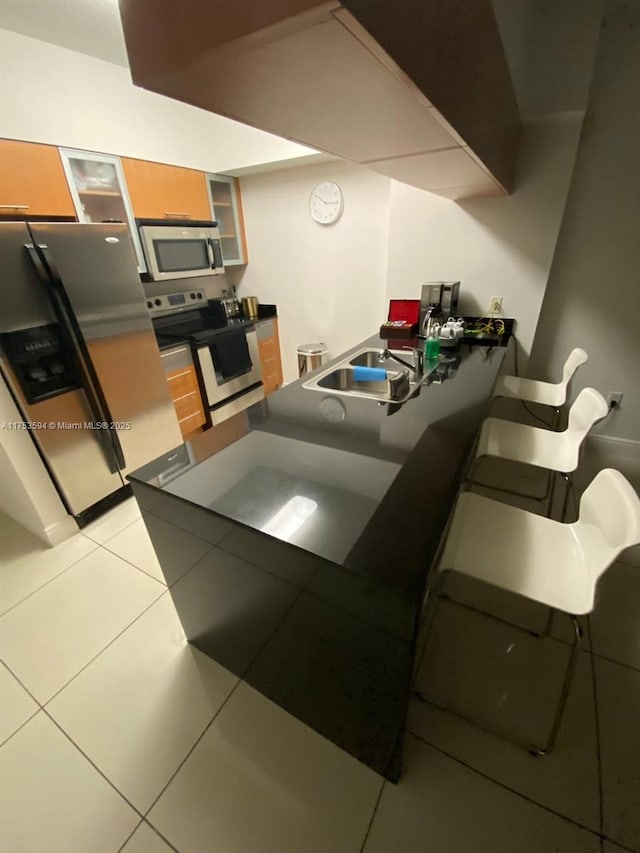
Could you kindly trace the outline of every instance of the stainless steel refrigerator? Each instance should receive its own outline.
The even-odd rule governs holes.
[[[127,493],[125,474],[181,444],[182,439],[148,312],[129,232],[125,224],[29,223],[0,223],[0,370],[69,513],[82,524]],[[19,424],[3,424],[1,428],[25,428]]]

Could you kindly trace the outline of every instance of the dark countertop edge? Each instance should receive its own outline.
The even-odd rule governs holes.
[[[163,343],[158,342],[158,347],[161,352],[173,349],[182,346],[190,346],[189,342],[185,339],[176,339],[169,342]]]

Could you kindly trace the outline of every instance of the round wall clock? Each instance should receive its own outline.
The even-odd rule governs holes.
[[[342,191],[336,183],[331,181],[324,181],[315,186],[310,195],[309,202],[309,209],[311,217],[320,224],[326,225],[331,224],[338,220],[342,213],[344,204]]]

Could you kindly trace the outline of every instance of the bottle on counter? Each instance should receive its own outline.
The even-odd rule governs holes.
[[[438,359],[440,350],[440,327],[438,323],[431,325],[428,336],[425,343],[425,358],[429,361],[433,361]]]

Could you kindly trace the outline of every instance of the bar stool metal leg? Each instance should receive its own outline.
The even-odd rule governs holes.
[[[535,748],[531,751],[537,754],[545,754],[550,752],[554,747],[563,716],[572,681],[574,676],[577,660],[577,654],[583,634],[580,624],[576,616],[571,615],[575,636],[566,670],[562,688],[551,729],[547,742],[543,748]]]

